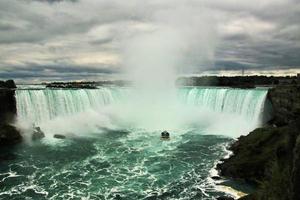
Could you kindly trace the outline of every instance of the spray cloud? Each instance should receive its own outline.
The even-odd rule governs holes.
[[[179,123],[183,121],[182,109],[177,97],[175,85],[176,78],[181,71],[190,72],[199,71],[203,65],[206,67],[212,63],[214,56],[214,51],[216,43],[216,37],[215,24],[207,9],[197,9],[180,1],[167,7],[160,7],[160,9],[152,11],[144,24],[143,28],[127,37],[123,43],[123,61],[129,78],[133,83],[136,90],[131,97],[126,113],[134,112],[132,116],[143,114],[137,118],[130,116],[135,120],[143,119],[136,123],[146,126],[151,126],[158,125],[161,129],[173,127],[175,123]]]

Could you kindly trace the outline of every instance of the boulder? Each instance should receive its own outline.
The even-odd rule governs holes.
[[[41,127],[36,127],[34,130],[34,131],[32,135],[32,140],[35,141],[35,140],[39,140],[45,137],[45,136],[44,132],[39,128]]]
[[[65,139],[67,137],[65,136],[60,134],[56,134],[52,137],[59,139]]]
[[[0,145],[6,146],[7,145],[11,145],[19,143],[22,139],[20,132],[13,126],[8,124],[3,124],[1,125],[0,126]]]
[[[211,178],[214,180],[221,180],[223,179],[219,176],[212,176]]]

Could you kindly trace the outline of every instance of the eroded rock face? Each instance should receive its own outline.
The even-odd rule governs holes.
[[[270,89],[268,95],[268,97],[271,102],[273,106],[274,114],[274,119],[270,122],[278,126],[284,126],[288,124],[297,119],[300,115],[300,85],[291,85],[289,86],[279,86],[275,88]]]
[[[267,128],[260,128],[255,130],[248,135],[240,137],[237,142],[234,143],[230,149],[233,151],[233,156],[226,160],[222,164],[218,164],[217,168],[221,171],[221,175],[230,177],[235,178],[241,178],[247,180],[247,181],[256,183],[262,180],[265,176],[265,170],[270,160],[274,159],[278,148],[285,148],[288,143],[288,137],[289,137],[286,133],[287,129],[285,128],[278,129],[273,127],[269,127]]]
[[[0,88],[0,124],[8,122],[11,122],[14,118],[16,114],[16,104],[15,95],[15,91],[10,89],[6,89]]]
[[[6,81],[0,81],[0,145],[3,146],[16,144],[22,140],[21,134],[19,132],[11,123],[12,123],[15,117],[16,113],[16,107],[15,90],[16,86],[13,80],[10,80]]]
[[[259,128],[253,131],[246,136],[240,137],[229,149],[233,151],[233,155],[217,166],[221,175],[234,178],[241,179],[258,184],[258,190],[254,193],[241,199],[258,200],[270,199],[281,200],[300,200],[300,194],[298,190],[300,187],[300,101],[300,90],[299,85],[290,85],[288,86],[279,86],[270,90],[268,97],[272,103],[274,112],[274,117],[265,128]]]
[[[294,155],[292,171],[291,181],[292,193],[292,199],[300,199],[300,194],[298,190],[299,190],[300,186],[300,135],[298,135],[296,142],[296,144],[294,150]]]

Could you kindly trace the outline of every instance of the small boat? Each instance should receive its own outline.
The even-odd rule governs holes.
[[[161,139],[164,140],[169,140],[170,139],[170,135],[169,132],[165,131],[164,130],[161,134]]]

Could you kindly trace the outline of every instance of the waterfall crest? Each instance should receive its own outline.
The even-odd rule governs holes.
[[[187,127],[191,124],[195,124],[214,127],[210,131],[216,134],[226,132],[236,132],[235,135],[246,133],[261,125],[262,117],[267,91],[266,89],[248,89],[216,88],[186,87],[177,89],[178,101],[170,101],[171,106],[167,108],[165,104],[161,106],[142,105],[138,104],[133,98],[139,98],[134,92],[134,88],[108,87],[102,87],[97,89],[43,89],[39,90],[35,89],[22,89],[16,91],[17,109],[18,121],[24,121],[37,124],[50,130],[56,128],[58,123],[60,129],[64,129],[64,121],[68,121],[68,125],[82,127],[89,123],[93,122],[95,127],[103,125],[100,118],[109,124],[123,124],[127,124],[131,127],[136,125],[139,128],[158,130],[163,129],[178,129],[178,127]],[[69,133],[75,130],[68,129]]]

